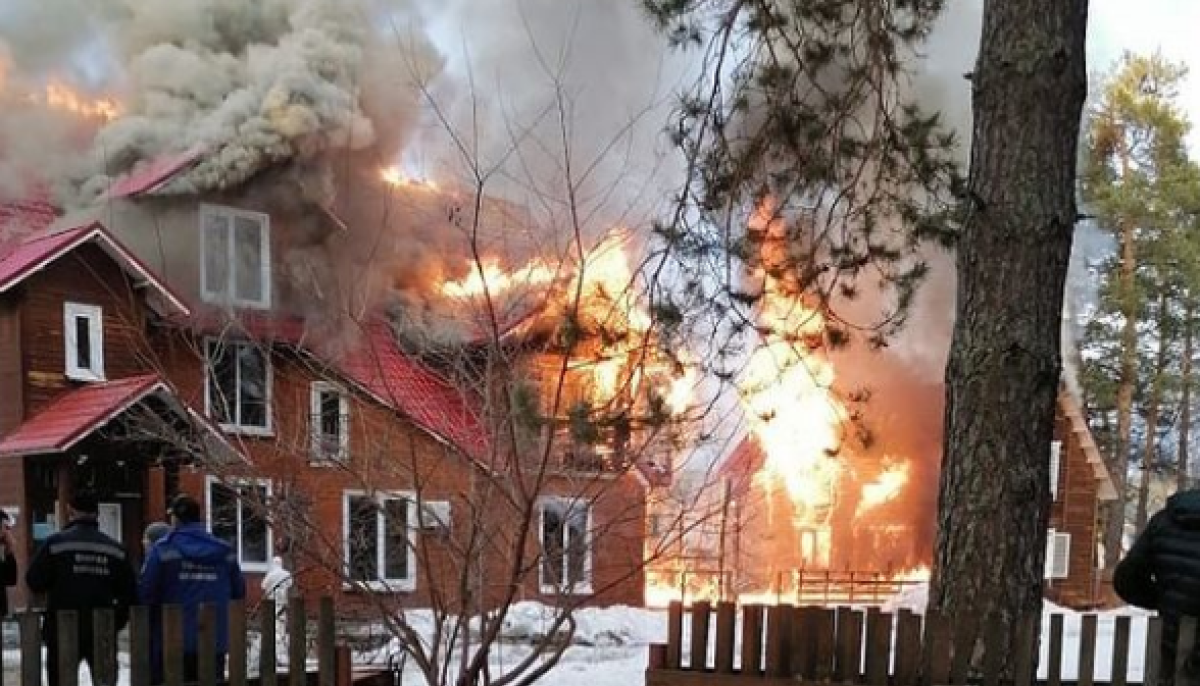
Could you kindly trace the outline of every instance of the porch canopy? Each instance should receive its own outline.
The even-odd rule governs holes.
[[[243,460],[241,453],[227,441],[219,429],[177,397],[156,373],[86,385],[65,392],[0,440],[0,457],[63,454],[94,434],[101,433],[111,441],[158,442],[170,447],[172,452],[194,458],[215,458],[222,461]]]

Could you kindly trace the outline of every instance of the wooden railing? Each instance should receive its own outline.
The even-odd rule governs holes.
[[[738,686],[752,682],[759,684],[833,683],[883,686],[963,685],[967,683],[1063,686],[1064,615],[1050,615],[1046,633],[1046,680],[1037,681],[1037,658],[1042,635],[1041,616],[1032,616],[1019,623],[1016,642],[1007,641],[994,622],[976,621],[954,625],[938,615],[923,617],[905,609],[893,615],[874,608],[863,611],[846,608],[799,607],[785,604],[770,606],[698,602],[685,609],[678,601],[669,607],[667,643],[650,645],[646,686]],[[1070,682],[1079,686],[1096,686],[1097,657],[1111,649],[1112,660],[1109,685],[1129,686],[1132,617],[1116,616],[1111,645],[1098,646],[1098,615],[1090,614],[1081,616],[1077,676]],[[1188,684],[1184,677],[1185,660],[1196,640],[1196,618],[1186,617],[1181,624],[1176,665],[1160,665],[1161,618],[1148,617],[1142,683],[1157,686],[1162,674],[1174,674],[1176,686]],[[984,647],[982,655],[974,654],[980,636]],[[1011,671],[1004,671],[1005,658],[1010,660]]]
[[[276,605],[266,600],[258,606],[257,620],[250,625],[243,602],[229,604],[227,675],[216,673],[216,608],[210,604],[199,606],[195,681],[185,681],[183,643],[183,607],[174,605],[162,606],[163,683],[167,686],[182,686],[187,683],[203,686],[345,686],[374,680],[352,672],[349,649],[336,643],[336,623],[332,598],[320,599],[315,619],[309,617],[304,599],[293,599],[287,605],[287,664],[281,672],[277,652]],[[91,615],[95,672],[93,684],[117,684],[117,634],[114,610],[102,609]],[[151,682],[150,642],[151,636],[150,608],[142,606],[130,608],[128,635],[130,662],[128,680],[129,686],[149,686]],[[18,668],[21,686],[42,686],[42,612],[28,612],[17,615],[20,643]],[[82,617],[76,611],[62,611],[55,613],[60,686],[77,686],[80,649],[78,627]],[[248,660],[249,635],[256,628],[261,641],[257,660]],[[5,674],[4,653],[0,651],[0,674]],[[315,622],[315,641],[308,631]],[[309,667],[315,661],[315,672]]]
[[[764,593],[756,594],[757,598],[769,597],[780,603],[789,601],[797,605],[815,605],[824,606],[853,605],[860,606],[881,605],[909,588],[925,584],[926,580],[898,578],[895,573],[888,571],[839,571],[798,569],[788,572],[777,572],[769,581],[769,586]],[[687,570],[655,569],[660,579],[675,579],[680,590],[674,595],[686,603],[697,594],[702,597],[707,593],[710,600],[715,595],[734,600],[746,591],[737,587],[735,572],[692,568]]]

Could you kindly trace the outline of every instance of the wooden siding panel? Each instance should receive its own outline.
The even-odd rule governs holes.
[[[86,245],[65,256],[28,280],[22,287],[24,297],[21,308],[20,332],[25,374],[25,416],[31,415],[64,391],[78,384],[65,377],[65,353],[63,325],[64,303],[71,302],[100,306],[103,311],[103,343],[105,376],[110,379],[127,377],[153,370],[155,357],[146,340],[145,333],[147,310],[141,295],[116,263],[95,246]]]

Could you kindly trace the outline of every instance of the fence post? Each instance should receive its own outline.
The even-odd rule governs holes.
[[[1131,632],[1131,618],[1127,616],[1118,616],[1116,620],[1114,629],[1112,662],[1110,682],[1112,686],[1126,686],[1127,682],[1129,647]]]
[[[737,607],[733,602],[721,602],[718,606],[716,624],[715,659],[715,672],[723,674],[733,673],[735,642],[736,615]]]
[[[952,634],[948,619],[938,611],[928,611],[925,618],[922,653],[922,685],[940,685],[949,683],[951,668],[951,646]]]
[[[57,629],[56,635],[58,656],[56,665],[60,682],[56,686],[78,686],[79,650],[79,617],[77,612],[72,610],[57,611],[55,616]]]
[[[169,686],[181,686],[184,682],[183,634],[183,620],[182,607],[178,605],[164,605],[162,609],[162,637],[163,667],[164,685]]]
[[[893,618],[891,614],[884,613],[878,608],[870,608],[867,613],[866,650],[865,660],[866,666],[866,683],[876,686],[887,686],[889,673],[889,659],[891,648]]]
[[[130,686],[150,686],[151,679],[150,630],[150,609],[142,604],[130,608],[129,632],[130,652]]]
[[[779,604],[769,608],[767,619],[766,652],[766,659],[765,672],[768,677],[783,677],[789,674],[789,655],[788,646],[791,630],[790,626],[793,618],[793,609],[791,605]]]
[[[115,686],[118,674],[115,613],[113,608],[100,608],[92,611],[91,622],[92,620],[93,656],[91,666],[96,673],[92,675],[93,684],[101,684]]]
[[[859,671],[861,652],[862,616],[849,607],[843,606],[836,609],[836,632],[837,640],[836,659],[834,677],[834,681],[857,681],[859,677]]]
[[[1047,686],[1061,686],[1061,677],[1063,650],[1064,616],[1060,614],[1052,614],[1050,621],[1050,634],[1047,661]]]
[[[1197,640],[1197,618],[1193,616],[1185,616],[1180,619],[1175,664],[1173,668],[1175,677],[1174,682],[1177,686],[1191,686],[1192,681],[1188,677],[1188,662]]]
[[[815,635],[812,645],[813,655],[813,679],[817,681],[827,681],[832,678],[834,669],[834,653],[836,645],[835,636],[835,617],[833,609],[816,608],[809,621]]]
[[[898,686],[916,686],[920,666],[922,617],[914,613],[909,608],[901,608],[898,613],[897,620],[895,651],[895,679],[894,683]]]
[[[336,675],[335,680],[336,686],[351,686],[353,677],[352,672],[351,659],[349,647],[345,645],[337,645],[335,648],[335,669]]]
[[[276,606],[273,600],[264,599],[260,605],[260,645],[259,664],[260,686],[277,686],[276,626]]]
[[[205,602],[198,605],[197,612],[197,634],[196,673],[197,682],[201,686],[215,686],[217,680],[216,667],[216,609],[213,604]]]
[[[757,676],[761,674],[762,637],[762,626],[763,606],[758,604],[751,604],[743,607],[741,666],[741,675],[746,676]]]
[[[306,665],[307,621],[305,603],[303,599],[299,597],[289,599],[288,608],[288,620],[289,636],[288,649],[289,655],[288,666],[289,686],[305,686],[306,678]]]
[[[1030,613],[1022,619],[1017,631],[1017,653],[1015,658],[1014,679],[1015,686],[1033,686],[1036,679],[1035,667],[1039,646],[1040,613]]]
[[[21,680],[22,686],[42,686],[41,619],[39,613],[28,611],[19,616],[21,656]]]
[[[320,598],[319,605],[318,630],[318,686],[335,686],[335,663],[336,659],[335,650],[336,628],[335,611],[332,597],[327,596]]]
[[[229,633],[228,676],[229,686],[245,686],[247,670],[247,630],[245,605],[243,600],[230,602],[228,609]]]
[[[1097,627],[1098,619],[1094,613],[1082,616],[1081,623],[1080,647],[1077,682],[1078,686],[1091,686],[1094,682],[1094,672],[1096,648]]]
[[[707,667],[708,640],[710,611],[710,605],[708,601],[701,600],[694,603],[691,609],[690,636],[690,656],[688,669],[692,671],[704,671]]]
[[[1158,616],[1148,617],[1146,644],[1146,651],[1144,659],[1143,682],[1144,686],[1157,686],[1163,667],[1161,663],[1162,621]]]
[[[666,663],[665,668],[669,670],[677,670],[681,668],[682,646],[682,627],[683,607],[681,601],[670,601],[668,612],[668,630]]]

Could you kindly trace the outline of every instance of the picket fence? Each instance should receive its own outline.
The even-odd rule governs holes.
[[[246,607],[241,601],[229,604],[229,640],[226,675],[216,673],[216,611],[212,605],[200,605],[197,629],[197,686],[386,686],[392,680],[384,673],[356,673],[351,666],[349,647],[338,644],[333,599],[320,598],[315,619],[309,618],[303,598],[290,599],[287,608],[287,668],[278,668],[275,602],[262,601],[254,624],[261,639],[257,673],[251,675],[247,658],[249,629]],[[41,686],[43,670],[41,612],[28,612],[17,615],[20,642],[18,671],[20,686]],[[117,684],[117,635],[114,611],[106,609],[93,613],[93,648],[96,659],[93,684]],[[132,607],[127,628],[130,660],[128,679],[129,686],[150,686],[150,615],[147,606]],[[163,672],[165,686],[184,686],[183,619],[181,606],[162,606]],[[56,613],[61,686],[78,686],[79,642],[78,629],[79,613],[70,610]],[[311,640],[309,629],[315,620],[315,640]],[[3,654],[0,650],[0,674],[4,674]]]
[[[1127,686],[1131,652],[1131,616],[1116,616],[1111,646],[1099,646],[1097,614],[1084,614],[1081,619],[1077,678],[1069,683],[1063,679],[1064,615],[1050,614],[1046,635],[1046,680],[1037,680],[1036,663],[1042,633],[1040,614],[1019,622],[1015,644],[1007,642],[995,622],[977,621],[954,625],[936,614],[923,617],[905,609],[893,614],[872,607],[865,610],[795,606],[697,602],[686,608],[676,601],[669,606],[667,643],[650,645],[646,686],[749,686],[839,683],[878,686],[984,685],[1103,686],[1094,678],[1098,655],[1112,654],[1110,686]],[[1184,659],[1196,641],[1197,619],[1189,616],[1181,622],[1177,664],[1160,665],[1161,619],[1152,616],[1148,621],[1142,685],[1157,686],[1165,675],[1174,676],[1175,686],[1186,686]],[[1005,657],[1010,657],[1015,668],[1009,673],[1002,669]],[[973,654],[982,633],[983,654]]]

